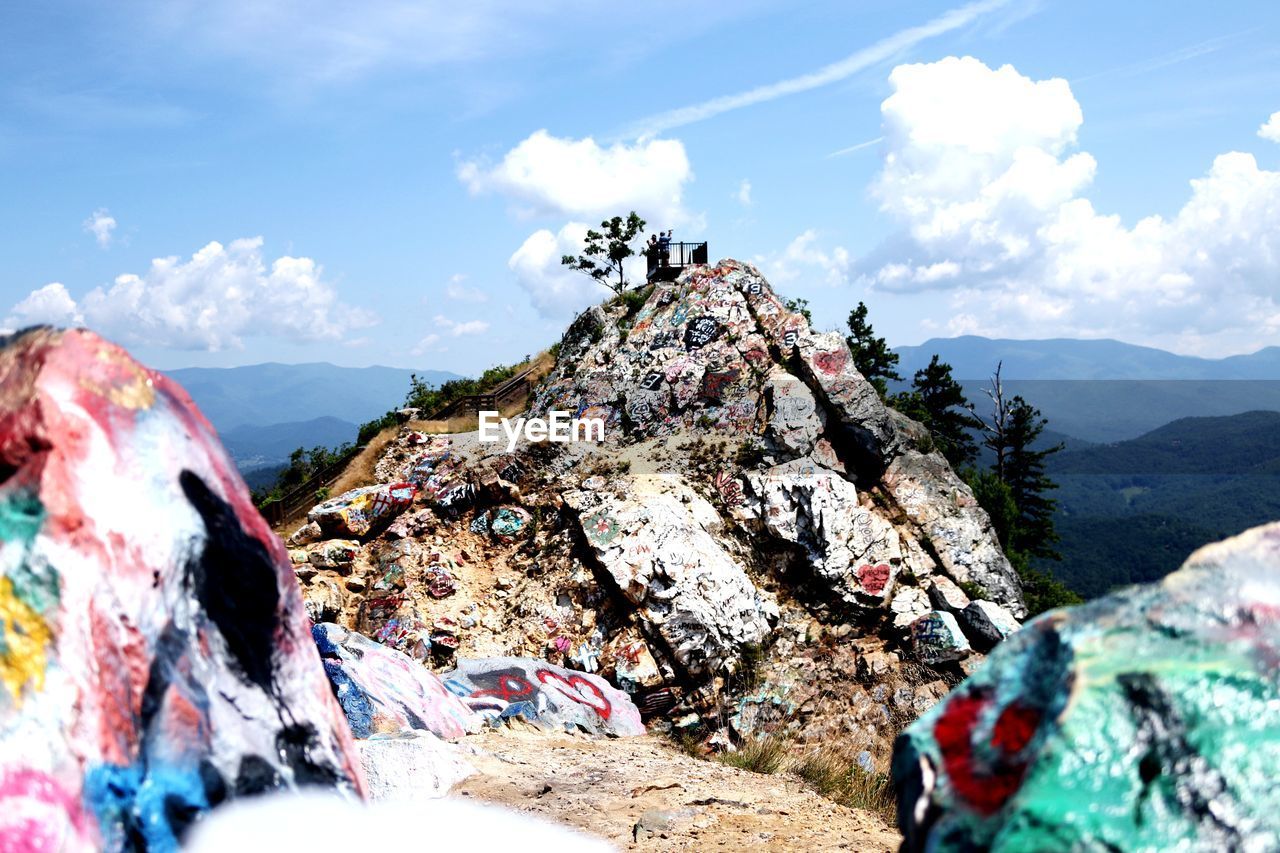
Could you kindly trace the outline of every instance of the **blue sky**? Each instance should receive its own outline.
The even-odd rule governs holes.
[[[819,325],[835,327],[859,299],[893,345],[967,332],[1014,337],[1108,337],[1216,356],[1280,342],[1280,117],[1280,7],[1273,3],[1188,4],[991,0],[984,2],[780,2],[603,4],[587,2],[266,2],[250,0],[0,3],[0,188],[0,303],[9,327],[42,320],[90,324],[158,367],[322,360],[473,371],[541,349],[557,338],[573,311],[602,295],[554,263],[587,224],[632,207],[680,237],[709,240],[712,256],[754,260],[785,294],[810,299]]]

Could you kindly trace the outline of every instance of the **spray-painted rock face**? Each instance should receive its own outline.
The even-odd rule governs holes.
[[[984,667],[907,730],[897,743],[894,773],[906,850],[1273,850],[1280,846],[1280,788],[1274,782],[1280,747],[1280,524],[1272,524],[1196,552],[1182,569],[1155,586],[1136,587],[1069,611],[1056,611],[1034,621],[997,646]]]
[[[0,850],[176,849],[188,826],[225,799],[276,788],[317,785],[358,793],[362,783],[350,735],[315,651],[287,552],[252,506],[243,484],[209,426],[180,388],[90,333],[38,330],[3,340],[0,359]]]
[[[518,717],[543,728],[627,736],[642,735],[645,731],[639,712],[629,696],[598,676],[553,665],[545,661],[526,658],[459,659],[456,669],[442,675],[445,686],[475,712],[491,719],[502,720]]]

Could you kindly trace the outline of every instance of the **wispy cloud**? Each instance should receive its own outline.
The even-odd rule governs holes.
[[[992,12],[1008,6],[1014,0],[980,0],[947,12],[923,24],[902,30],[848,56],[813,72],[651,116],[633,125],[624,135],[642,138],[652,137],[669,130],[705,120],[724,113],[833,84],[886,60],[926,40],[961,28]]]
[[[884,136],[880,136],[833,152],[826,155],[827,159],[838,157],[864,150],[883,142]]]
[[[1220,51],[1242,36],[1254,32],[1257,28],[1215,37],[1190,45],[1138,62],[1110,68],[1075,78],[1071,82],[1076,84],[1106,77],[1132,77],[1184,63]]]

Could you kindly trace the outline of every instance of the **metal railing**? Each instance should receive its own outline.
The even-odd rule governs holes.
[[[646,247],[645,253],[647,260],[647,281],[670,281],[675,279],[684,268],[693,265],[704,265],[708,263],[708,253],[707,242],[675,242],[664,245],[660,243]]]

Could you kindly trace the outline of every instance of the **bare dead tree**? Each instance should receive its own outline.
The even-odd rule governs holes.
[[[1005,482],[1005,462],[1008,449],[1008,430],[1011,410],[1010,403],[1005,396],[1001,375],[1003,361],[999,361],[992,377],[992,387],[984,389],[992,404],[992,414],[990,420],[984,419],[974,411],[973,414],[984,433],[983,445],[995,454],[995,473],[1001,482]]]

